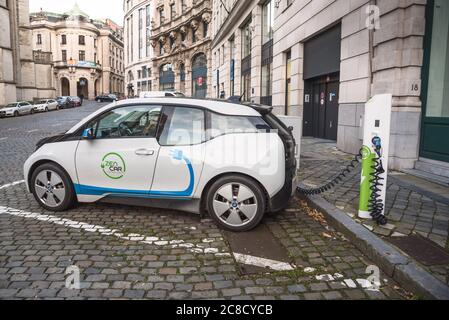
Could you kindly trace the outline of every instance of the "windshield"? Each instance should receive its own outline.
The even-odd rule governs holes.
[[[41,100],[43,101],[40,101],[36,104],[45,104],[48,102],[45,100]]]
[[[4,107],[7,108],[13,108],[17,106],[17,104],[13,103],[14,104],[9,104],[6,106]]]
[[[176,92],[174,93],[175,97],[185,97],[185,95],[184,94],[179,92]]]

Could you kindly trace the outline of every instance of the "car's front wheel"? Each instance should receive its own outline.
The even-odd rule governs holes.
[[[14,117],[18,117],[19,116],[19,112],[17,111],[14,112]]]
[[[67,173],[58,166],[51,163],[40,165],[33,173],[31,179],[31,189],[35,198],[41,206],[50,211],[65,211],[73,206],[76,198],[72,182]]]
[[[243,176],[235,175],[219,178],[209,189],[206,199],[207,210],[211,216],[219,225],[225,229],[236,232],[243,232],[248,231],[258,226],[262,219],[265,213],[266,203],[264,193],[258,183],[251,179]]]

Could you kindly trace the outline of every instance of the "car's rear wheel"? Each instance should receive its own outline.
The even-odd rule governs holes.
[[[226,176],[217,180],[209,189],[206,199],[208,212],[218,225],[225,229],[236,232],[241,232],[248,231],[258,226],[264,215],[266,204],[264,193],[258,183],[251,179],[243,176],[235,175],[230,176]]]
[[[67,173],[55,164],[48,163],[40,166],[33,172],[31,180],[31,189],[35,198],[41,206],[48,210],[57,212],[58,211],[65,211],[73,206],[76,198],[72,182]]]
[[[35,113],[34,109],[31,109],[30,114],[34,114]]]

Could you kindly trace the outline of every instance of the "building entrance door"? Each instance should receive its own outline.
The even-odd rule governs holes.
[[[337,139],[338,126],[339,74],[335,74],[327,76],[306,80],[305,85],[304,110],[304,136],[309,136],[336,141]]]

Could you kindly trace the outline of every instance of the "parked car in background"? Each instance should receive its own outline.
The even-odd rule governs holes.
[[[28,102],[15,102],[10,104],[9,104],[0,110],[0,117],[16,117],[20,115],[23,115],[30,114],[34,113],[33,106]]]
[[[82,102],[83,103],[80,97],[75,96],[71,96],[69,97],[74,107],[77,107],[82,106]]]
[[[106,95],[101,95],[96,97],[95,100],[95,101],[100,102],[112,102],[117,101],[119,100],[117,96],[113,94],[108,94]]]
[[[36,112],[46,112],[60,109],[57,101],[53,99],[45,99],[47,100],[42,100],[38,102],[34,105],[33,110]]]
[[[69,107],[68,106],[68,98],[70,97],[66,96],[59,96],[61,97],[57,97],[56,100],[60,109]]]
[[[148,91],[146,92],[141,92],[139,96],[141,98],[152,98],[171,97],[178,97],[182,98],[186,96],[181,92],[177,91]]]

